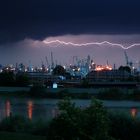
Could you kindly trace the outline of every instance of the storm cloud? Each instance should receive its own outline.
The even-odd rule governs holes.
[[[140,1],[136,0],[119,0],[115,1],[109,0],[8,0],[6,1],[1,1],[0,6],[0,44],[15,42],[29,38],[36,40],[42,40],[47,37],[54,36],[59,36],[69,34],[75,35],[86,34],[140,34],[140,20],[139,16],[140,10]]]

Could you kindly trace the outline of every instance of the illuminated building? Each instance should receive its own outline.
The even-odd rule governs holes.
[[[103,70],[101,66],[100,68],[97,69],[99,70],[89,72],[86,77],[89,81],[117,81],[126,80],[130,77],[130,73],[129,73],[125,71],[113,70]]]
[[[107,70],[105,71],[109,70],[112,70],[112,67],[108,65],[103,66],[101,65],[97,65],[95,69],[95,71],[102,71]]]

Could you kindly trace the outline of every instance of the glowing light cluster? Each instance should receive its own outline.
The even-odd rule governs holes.
[[[107,65],[105,66],[99,65],[97,66],[96,66],[95,70],[98,71],[108,70],[112,70],[112,67]]]
[[[127,49],[131,48],[135,46],[140,46],[140,43],[136,43],[131,45],[127,47],[124,46],[124,45],[116,43],[112,43],[108,41],[99,42],[95,42],[83,43],[79,44],[79,43],[68,42],[57,40],[48,41],[44,40],[43,42],[46,44],[58,43],[64,45],[80,46],[97,45],[105,45],[116,46],[121,47],[121,48],[126,50]]]
[[[136,117],[136,116],[138,112],[139,111],[135,108],[132,108],[131,111],[131,115],[132,117]]]

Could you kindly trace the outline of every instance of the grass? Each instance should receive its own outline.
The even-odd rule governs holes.
[[[25,91],[19,91],[15,92],[0,92],[0,96],[9,97],[28,97],[29,95],[29,93]]]
[[[95,89],[93,87],[93,93],[88,91],[90,89],[87,89],[83,91],[77,92],[77,91],[70,88],[59,89],[55,91],[54,89],[54,91],[51,89],[48,90],[46,87],[46,89],[39,87],[34,87],[36,88],[32,88],[32,90],[28,91],[23,91],[9,92],[3,91],[5,92],[0,91],[0,96],[3,97],[12,97],[27,98],[25,97],[34,98],[45,98],[58,99],[62,99],[67,96],[72,98],[73,99],[92,99],[90,98],[95,97],[99,99],[106,100],[136,100],[140,101],[140,89],[128,89],[114,88],[107,88],[101,89],[103,88]],[[78,87],[77,89],[79,89]]]
[[[36,136],[28,134],[17,133],[5,132],[0,132],[0,140],[46,140],[46,137],[44,136]]]

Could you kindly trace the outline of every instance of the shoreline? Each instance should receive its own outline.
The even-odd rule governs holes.
[[[67,96],[73,99],[90,99],[94,97],[98,99],[105,100],[112,100],[116,101],[117,100],[121,101],[125,100],[132,101],[140,101],[140,89],[129,89],[123,88],[125,89],[119,88],[59,88],[55,89],[42,87],[0,87],[0,96],[5,96],[22,97],[39,98],[62,99]]]

